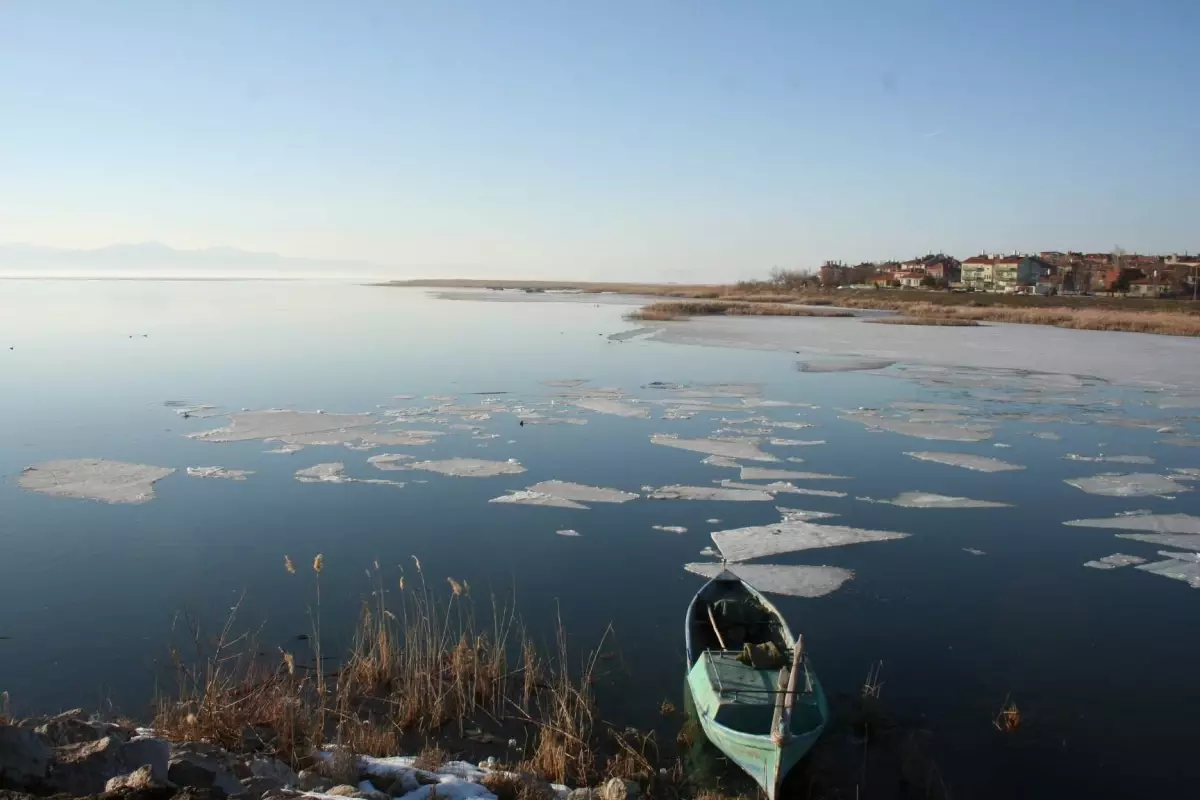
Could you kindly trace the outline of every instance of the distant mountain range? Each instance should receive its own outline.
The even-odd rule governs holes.
[[[404,278],[395,270],[371,262],[298,258],[272,253],[261,253],[226,247],[214,247],[197,250],[180,250],[158,242],[116,244],[98,249],[74,250],[23,244],[0,244],[0,276],[51,277],[276,278],[297,277],[318,278]]]

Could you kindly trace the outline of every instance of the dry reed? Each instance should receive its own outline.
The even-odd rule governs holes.
[[[866,322],[874,324],[901,325],[926,326],[969,327],[980,326],[976,320],[940,317],[924,317],[898,316],[896,317],[885,317],[863,320]]]
[[[632,320],[671,320],[685,318],[690,316],[719,315],[832,317],[853,317],[854,313],[847,311],[820,311],[798,306],[779,303],[764,303],[739,300],[686,300],[654,303],[630,313],[625,316]]]

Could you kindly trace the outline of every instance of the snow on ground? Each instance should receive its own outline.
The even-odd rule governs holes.
[[[25,468],[17,479],[18,486],[27,490],[52,496],[95,500],[112,504],[139,504],[155,499],[154,483],[172,474],[175,469],[104,459],[83,458],[42,462]]]
[[[828,566],[800,566],[761,564],[746,564],[726,565],[710,563],[689,563],[684,566],[687,571],[710,579],[727,570],[762,592],[796,597],[811,598],[821,597],[832,593],[854,577],[854,572],[844,568]]]

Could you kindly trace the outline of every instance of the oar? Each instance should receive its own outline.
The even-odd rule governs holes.
[[[728,649],[717,625],[711,606],[706,604],[706,609],[708,618],[722,650],[723,651],[728,650]]]

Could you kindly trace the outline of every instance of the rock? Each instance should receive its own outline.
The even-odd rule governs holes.
[[[154,785],[163,786],[168,780],[167,759],[169,747],[165,741],[149,738],[143,738],[124,742],[118,736],[110,734],[99,740],[55,748],[54,762],[50,770],[48,784],[53,790],[74,795],[101,794],[109,779],[128,774],[148,765]]]
[[[122,740],[129,740],[131,732],[109,723],[91,721],[81,709],[73,709],[43,721],[35,727],[36,732],[44,736],[55,746],[63,746],[99,740],[107,735],[113,735]]]
[[[398,780],[398,776],[389,774],[380,775],[364,773],[359,776],[362,781],[369,781],[375,790],[389,795],[393,794],[392,789]],[[406,792],[401,791],[396,794],[403,794]],[[364,788],[360,782],[360,789]]]
[[[311,791],[326,792],[334,786],[334,782],[314,769],[303,769],[298,774],[297,786],[302,790]]]
[[[199,752],[176,751],[169,762],[168,777],[171,782],[179,786],[183,786],[218,790],[229,796],[240,794],[245,788],[235,777],[232,771],[214,755],[206,755]]]
[[[365,791],[360,789],[350,796],[359,800],[392,800],[392,796],[384,792],[374,791]]]
[[[265,724],[246,726],[243,730],[241,750],[245,752],[260,752],[266,750],[274,750],[278,740],[278,733],[274,727]]]
[[[354,797],[359,790],[357,787],[347,784],[342,784],[340,785],[334,786],[326,791],[325,794],[337,796]]]
[[[154,780],[153,768],[149,765],[145,765],[128,774],[115,777],[108,780],[104,788],[105,793],[118,792],[124,790],[140,790],[154,788],[161,785]]]
[[[272,758],[260,758],[251,760],[246,764],[252,778],[265,778],[273,780],[281,787],[296,786],[300,780],[297,774],[290,766],[279,760]]]
[[[562,800],[600,800],[600,794],[598,790],[593,788],[580,788],[569,791]]]
[[[0,788],[22,789],[29,788],[38,788],[47,778],[53,752],[50,746],[43,738],[33,731],[10,725],[0,725]]]
[[[635,782],[618,778],[612,778],[600,788],[597,797],[601,800],[639,800],[641,793],[639,785]]]
[[[240,797],[247,798],[252,798],[252,800],[259,800],[268,792],[272,792],[285,788],[281,783],[273,778],[267,777],[251,777],[242,780],[241,783],[244,788],[239,794]]]

